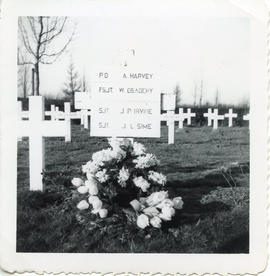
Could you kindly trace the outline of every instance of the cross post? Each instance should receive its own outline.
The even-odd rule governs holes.
[[[250,113],[247,114],[243,116],[243,120],[250,121]],[[249,126],[250,128],[250,123]]]
[[[211,126],[212,124],[212,120],[213,116],[212,109],[210,108],[208,108],[208,112],[203,114],[204,117],[207,117],[208,121],[208,126]]]
[[[187,125],[191,125],[191,119],[192,117],[196,117],[196,113],[192,113],[191,110],[191,108],[188,108],[187,111],[186,115],[187,121]]]
[[[186,118],[183,108],[179,108],[178,111],[179,109],[179,113],[177,117],[179,118],[178,122],[179,122],[178,128],[182,129],[183,127],[183,123]]]
[[[168,124],[168,144],[174,144],[174,140],[175,128],[174,111],[167,111],[166,114],[168,114],[168,122],[167,120]]]
[[[69,102],[65,102],[64,105],[64,117],[66,125],[66,129],[65,142],[70,142],[71,140],[71,109],[70,104]]]
[[[55,121],[56,119],[56,112],[55,105],[51,105],[51,111],[50,109],[51,114],[50,112],[51,116],[51,120]]]
[[[29,120],[24,120],[19,119],[18,126],[18,136],[29,136],[29,161],[30,183],[30,190],[35,191],[43,191],[42,173],[45,167],[45,162],[44,137],[65,137],[66,133],[66,121],[44,121],[44,98],[41,96],[29,96]]]
[[[228,113],[224,114],[224,117],[227,118],[228,118],[228,126],[231,127],[232,127],[233,123],[233,118],[237,118],[238,115],[235,113],[233,113],[233,109],[231,108],[230,108]]]
[[[218,121],[220,120],[224,120],[224,115],[218,115],[218,109],[214,109],[213,118],[212,116],[213,122],[213,129],[217,129],[218,127]]]

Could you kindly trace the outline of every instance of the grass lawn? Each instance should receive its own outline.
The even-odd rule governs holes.
[[[18,142],[17,211],[17,252],[108,252],[167,253],[248,253],[249,246],[249,131],[247,127],[221,128],[215,131],[208,127],[176,129],[175,144],[167,145],[167,128],[163,125],[160,139],[134,139],[146,145],[148,152],[155,153],[161,163],[161,171],[167,176],[169,193],[174,196],[182,196],[184,203],[184,208],[177,213],[173,221],[166,223],[162,230],[156,229],[146,234],[135,227],[130,228],[123,224],[115,224],[111,222],[106,230],[89,227],[89,223],[82,220],[76,206],[76,200],[70,180],[76,176],[81,176],[81,165],[90,160],[93,153],[109,146],[106,138],[89,137],[89,133],[80,126],[73,124],[72,129],[72,142],[66,144],[63,138],[46,138],[46,170],[44,175],[45,189],[43,193],[29,191],[28,152],[28,139]]]

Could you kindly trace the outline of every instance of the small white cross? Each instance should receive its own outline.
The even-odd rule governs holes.
[[[243,116],[243,120],[245,120],[249,121],[250,119],[250,114],[249,113]]]
[[[208,113],[204,113],[203,116],[206,117],[207,117],[208,121],[208,126],[211,126],[212,124],[213,115],[212,110],[211,108],[208,108]]]
[[[178,126],[181,130],[183,127],[183,123],[186,118],[187,118],[185,113],[184,112],[183,108],[179,108],[178,111],[179,109],[179,114],[175,114],[175,116],[178,120],[179,124]]]
[[[66,137],[66,121],[58,121],[44,120],[44,98],[41,96],[29,96],[29,120],[23,120],[19,119],[17,128],[18,132],[18,137],[27,136],[29,137],[29,159],[30,181],[30,190],[36,190],[43,191],[42,172],[45,167],[45,162],[44,137]]]
[[[214,109],[213,118],[212,116],[213,124],[213,129],[217,129],[218,127],[218,121],[220,120],[224,120],[224,115],[218,115],[218,109]]]
[[[165,121],[167,122],[168,130],[168,144],[174,144],[175,120],[178,120],[178,115],[180,114],[175,114],[174,111],[168,111],[165,113],[160,115],[160,121]]]
[[[56,114],[56,109],[55,105],[51,105],[50,116],[51,114],[51,120],[55,121],[56,119],[57,121]]]
[[[187,112],[185,115],[187,119],[187,125],[191,125],[191,119],[192,117],[196,117],[196,113],[192,113],[191,110],[191,108],[189,108],[188,107]]]
[[[224,117],[227,118],[228,118],[228,122],[229,122],[228,126],[231,127],[232,127],[233,123],[233,118],[237,118],[238,114],[237,116],[237,113],[233,113],[233,109],[231,108],[230,108],[228,113],[224,114]]]
[[[175,124],[174,111],[168,111],[166,112],[168,115],[168,144],[174,144],[175,128]]]
[[[86,109],[82,109],[81,111],[80,109],[81,120],[81,124],[82,126],[83,124],[85,129],[89,129],[89,123],[88,116],[92,115],[91,114],[91,111]]]

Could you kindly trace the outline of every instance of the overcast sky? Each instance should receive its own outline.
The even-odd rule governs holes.
[[[182,103],[192,103],[195,83],[199,84],[203,79],[204,87],[204,101],[213,102],[218,88],[220,95],[220,101],[224,103],[238,103],[244,98],[248,98],[249,92],[249,20],[244,18],[227,18],[223,19],[207,18],[164,17],[160,18],[150,17],[72,17],[71,20],[77,24],[76,36],[68,51],[54,65],[41,65],[41,94],[60,95],[67,76],[67,70],[71,54],[75,66],[81,76],[85,72],[86,80],[91,84],[90,72],[98,65],[119,65],[126,61],[129,66],[136,64],[142,71],[161,70],[161,92],[171,92],[177,83],[182,91]],[[133,48],[136,56],[131,55]]]

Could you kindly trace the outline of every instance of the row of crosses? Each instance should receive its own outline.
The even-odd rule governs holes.
[[[29,137],[29,159],[30,181],[30,190],[37,190],[42,191],[43,189],[42,173],[45,167],[45,162],[44,155],[45,157],[44,141],[45,137],[64,137],[66,142],[71,141],[71,119],[76,119],[81,117],[79,116],[84,116],[83,121],[88,120],[89,113],[85,111],[81,113],[71,112],[70,107],[70,103],[65,103],[64,108],[64,112],[60,113],[61,112],[51,105],[51,111],[44,111],[44,98],[41,96],[29,96],[29,111],[22,111],[22,107],[21,102],[18,102],[18,115],[17,136],[19,140],[22,137]],[[183,124],[184,120],[187,120],[187,124],[191,125],[191,119],[197,115],[191,112],[190,107],[185,114],[183,108],[179,108],[179,114],[175,114],[173,110],[161,115],[160,121],[167,121],[169,129],[168,138],[169,144],[174,143],[174,131],[175,121],[179,121],[179,127],[183,129]],[[203,115],[208,118],[208,125],[211,125],[212,120],[214,122],[213,127],[214,129],[218,127],[218,120],[224,119],[225,117],[229,119],[229,126],[232,126],[232,120],[237,117],[237,114],[233,113],[231,108],[225,115],[218,115],[218,111],[216,108],[213,113],[212,110],[208,108],[208,112]],[[249,114],[244,116],[244,120],[249,120]],[[45,120],[46,115],[51,116],[51,120]],[[58,115],[53,114],[57,111]]]
[[[187,125],[191,125],[191,119],[195,117],[196,117],[196,113],[192,113],[190,108],[188,108],[186,113],[184,113],[184,109],[179,107],[179,111],[177,115],[174,111],[168,111],[164,114],[161,114],[161,121],[167,121],[167,125],[174,124],[175,120],[177,122],[180,129],[183,128],[183,124],[185,120],[187,121]],[[202,115],[208,119],[207,126],[212,126],[213,124],[213,129],[217,129],[218,127],[218,121],[223,120],[228,117],[228,126],[231,127],[233,126],[233,119],[238,117],[237,113],[233,113],[233,109],[231,108],[230,107],[229,112],[223,115],[219,115],[218,113],[218,109],[214,109],[212,112],[212,108],[208,108],[208,112]],[[249,120],[249,114],[243,116],[243,120]]]

